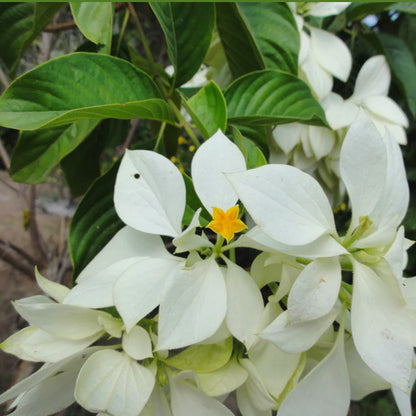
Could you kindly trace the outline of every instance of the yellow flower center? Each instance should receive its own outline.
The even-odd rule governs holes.
[[[243,230],[248,227],[238,218],[239,212],[239,206],[235,205],[229,209],[225,212],[221,209],[213,206],[213,220],[206,226],[215,232],[221,234],[227,241],[227,243],[233,238],[235,233],[241,232]]]

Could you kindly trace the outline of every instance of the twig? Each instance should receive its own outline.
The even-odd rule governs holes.
[[[36,212],[36,189],[35,185],[31,185],[29,189],[29,230],[31,242],[33,248],[36,254],[39,263],[38,265],[40,268],[46,265],[48,259],[46,247],[38,228]]]
[[[0,80],[4,87],[7,88],[8,88],[9,84],[10,84],[6,75],[0,65]]]
[[[44,32],[55,33],[59,32],[73,29],[77,27],[77,26],[74,20],[66,22],[53,24],[48,25],[44,30]],[[117,12],[127,7],[127,3],[121,2],[115,6],[115,10],[113,11]]]
[[[0,138],[0,156],[7,170],[9,170],[10,166],[10,158],[6,149],[4,146],[3,142]]]
[[[122,155],[130,145],[132,140],[134,136],[134,134],[140,123],[140,119],[132,119],[131,122],[131,126],[127,136],[123,144],[120,149],[117,153],[118,156]]]
[[[34,268],[35,262],[28,253],[24,252],[22,249],[15,246],[9,242],[2,239],[0,239],[0,259],[3,260],[22,272],[29,277],[34,278]],[[29,259],[31,260],[29,265]]]

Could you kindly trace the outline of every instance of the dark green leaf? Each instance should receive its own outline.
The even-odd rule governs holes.
[[[215,3],[217,20],[217,27],[230,69],[235,78],[254,71],[264,69],[265,64],[258,47],[251,32],[236,3]]]
[[[175,69],[175,86],[179,86],[191,79],[194,74],[198,71],[204,59],[210,44],[215,23],[215,12],[213,3],[196,3],[192,2],[186,3],[182,2],[178,3],[156,3],[154,2],[150,4],[161,26],[166,38],[169,57]]]
[[[210,138],[219,129],[225,132],[227,121],[227,110],[225,100],[221,91],[217,85],[212,81],[211,81],[188,101],[183,104],[191,116],[202,136],[206,139]]]
[[[396,4],[392,2],[367,2],[365,3],[359,2],[355,3],[352,3],[346,10],[347,21],[349,22],[359,20],[369,15],[379,13],[385,10],[388,10],[390,6]]]
[[[70,2],[70,5],[74,20],[78,27],[85,37],[96,44],[105,45],[106,52],[109,53],[111,48],[112,29],[113,19],[113,4],[110,2]]]
[[[0,98],[0,125],[11,128],[29,130],[66,124],[85,118],[94,119],[114,118],[127,119],[138,117],[172,122],[174,117],[168,105],[163,99],[157,87],[149,76],[124,60],[104,55],[81,53],[74,53],[51,60],[24,74],[13,82]]]
[[[183,177],[185,182],[186,190],[186,205],[184,214],[182,222],[183,225],[189,225],[192,219],[195,212],[200,208],[202,208],[200,217],[200,221],[201,225],[206,226],[208,223],[211,216],[208,212],[203,206],[198,196],[195,191],[192,180],[189,176],[183,173]]]
[[[170,158],[175,155],[176,155],[178,147],[178,139],[181,133],[181,128],[171,125],[166,125],[166,127],[163,136],[163,141],[164,149],[166,157]]]
[[[116,176],[118,170],[119,162],[116,162],[113,166],[107,173],[96,180],[85,195],[78,207],[71,222],[69,233],[69,248],[74,269],[73,276],[75,279],[91,260],[97,255],[116,233],[124,225],[117,215],[114,208],[113,195]]]
[[[233,82],[225,92],[228,110],[228,119],[232,122],[250,125],[271,125],[295,122],[314,125],[327,126],[324,111],[314,98],[308,86],[298,78],[290,74],[275,70],[264,70],[255,72],[242,77]]]
[[[12,77],[21,58],[26,50],[52,19],[56,12],[62,7],[62,3],[6,3],[0,3],[0,57],[8,69]]]
[[[89,120],[85,119],[77,122],[69,126],[63,126],[32,131],[22,132],[12,155],[10,170],[9,172],[14,181],[34,184],[44,182],[50,172],[61,160],[64,157],[72,151],[88,136],[98,123],[98,120]]]
[[[253,35],[259,50],[263,58],[266,68],[277,69],[298,75],[298,54],[300,46],[300,40],[298,28],[292,12],[285,3],[268,2],[262,3],[239,3],[239,7]]]
[[[416,14],[416,3],[414,2],[396,2],[398,3],[394,3],[388,8],[391,10],[407,13],[412,14]]]
[[[416,35],[416,16],[406,15],[402,20],[399,29],[399,33],[400,37],[404,40],[411,51],[414,58],[416,58],[416,41],[415,43]]]

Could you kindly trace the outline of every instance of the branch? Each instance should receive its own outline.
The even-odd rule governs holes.
[[[34,266],[36,263],[34,259],[27,253],[22,249],[18,247],[7,241],[0,238],[0,259],[3,260],[22,272],[29,277],[34,278]]]
[[[126,149],[130,146],[132,140],[135,132],[140,123],[140,119],[132,119],[131,122],[131,126],[127,136],[123,144],[117,152],[117,156],[119,156],[125,153]]]
[[[31,185],[29,189],[29,230],[31,242],[33,248],[35,252],[38,259],[39,265],[40,268],[46,265],[48,259],[46,247],[38,228],[36,214],[36,189],[35,185]]]

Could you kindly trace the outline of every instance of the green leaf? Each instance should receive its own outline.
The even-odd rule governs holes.
[[[369,15],[379,13],[390,8],[390,6],[396,4],[393,2],[370,2],[364,3],[359,2],[355,3],[352,3],[346,10],[347,21],[349,22],[359,20]]]
[[[198,71],[204,59],[210,44],[215,23],[215,12],[213,3],[196,3],[192,2],[186,3],[158,3],[152,2],[150,5],[158,20],[166,37],[169,57],[175,70],[175,78],[174,85],[179,86],[191,79],[194,74]]]
[[[11,128],[29,130],[66,124],[85,118],[94,119],[116,118],[127,119],[139,117],[170,122],[174,122],[174,117],[168,105],[163,99],[158,89],[150,77],[128,62],[111,56],[83,53],[72,53],[49,61],[24,74],[13,82],[0,98],[0,125]]]
[[[87,265],[103,248],[115,234],[119,230],[124,226],[123,222],[120,220],[114,208],[113,195],[116,176],[120,162],[116,162],[108,172],[96,180],[87,192],[81,201],[72,219],[69,231],[69,248],[74,269],[73,278],[75,279],[79,274]]]
[[[407,15],[403,16],[399,29],[399,34],[401,38],[405,41],[412,53],[413,57],[416,57],[416,42],[413,41],[416,37],[416,15]]]
[[[300,38],[299,33],[295,19],[289,7],[284,3],[267,2],[263,3],[239,3],[238,6],[253,35],[259,50],[263,58],[266,68],[277,69],[298,75],[298,54],[300,47]]]
[[[267,160],[261,150],[257,147],[255,143],[249,139],[243,136],[237,127],[232,126],[232,132],[233,140],[245,157],[247,169],[252,169],[267,164]]]
[[[324,111],[314,98],[308,86],[300,79],[290,74],[275,70],[264,70],[245,75],[233,82],[224,94],[227,104],[229,121],[249,125],[271,125],[295,122],[321,126],[327,126]]]
[[[389,8],[389,10],[393,10],[395,11],[407,13],[412,14],[416,14],[416,3],[412,2],[396,2],[398,3],[393,3]]]
[[[44,182],[52,169],[68,154],[72,151],[88,136],[98,123],[98,120],[89,120],[85,119],[77,122],[69,126],[63,126],[52,128],[42,129],[35,131],[21,132],[19,139],[12,155],[10,168],[9,172],[14,181],[33,184]]]
[[[100,122],[99,124],[85,140],[61,161],[61,166],[68,184],[70,188],[72,197],[78,196],[84,194],[94,180],[101,175],[100,159],[103,151],[106,147],[112,149],[123,142],[126,138],[130,125],[129,121],[112,119],[108,119]]]
[[[265,68],[265,63],[253,36],[236,3],[215,3],[217,22],[217,27],[230,69],[234,77],[236,78],[248,73]]]
[[[195,191],[192,180],[189,176],[184,173],[182,173],[185,182],[186,190],[186,203],[185,210],[182,222],[183,225],[189,225],[192,219],[195,212],[200,208],[202,208],[200,218],[200,222],[202,226],[206,226],[209,222],[208,219],[212,217],[208,212],[203,206],[198,196]]]
[[[193,370],[199,372],[209,372],[214,371],[222,367],[230,360],[233,346],[232,337],[230,337],[225,340],[217,344],[197,345],[192,345],[173,357],[164,360],[165,363],[182,370]]]
[[[366,37],[379,53],[384,54],[390,66],[394,78],[405,97],[408,105],[413,115],[416,116],[416,63],[411,51],[403,39],[391,35],[386,33],[379,32],[370,35]]]
[[[62,3],[6,3],[0,3],[0,57],[3,61],[12,77],[22,56],[31,44],[52,19],[58,10],[62,7]]]
[[[111,45],[113,18],[113,4],[110,2],[70,2],[70,7],[76,24],[85,37],[96,44],[105,45],[106,53],[110,52]]]
[[[222,93],[218,86],[212,81],[211,81],[189,100],[184,102],[184,106],[191,116],[197,127],[204,139],[210,138],[219,128],[225,133],[227,121],[227,112],[226,103]]]

